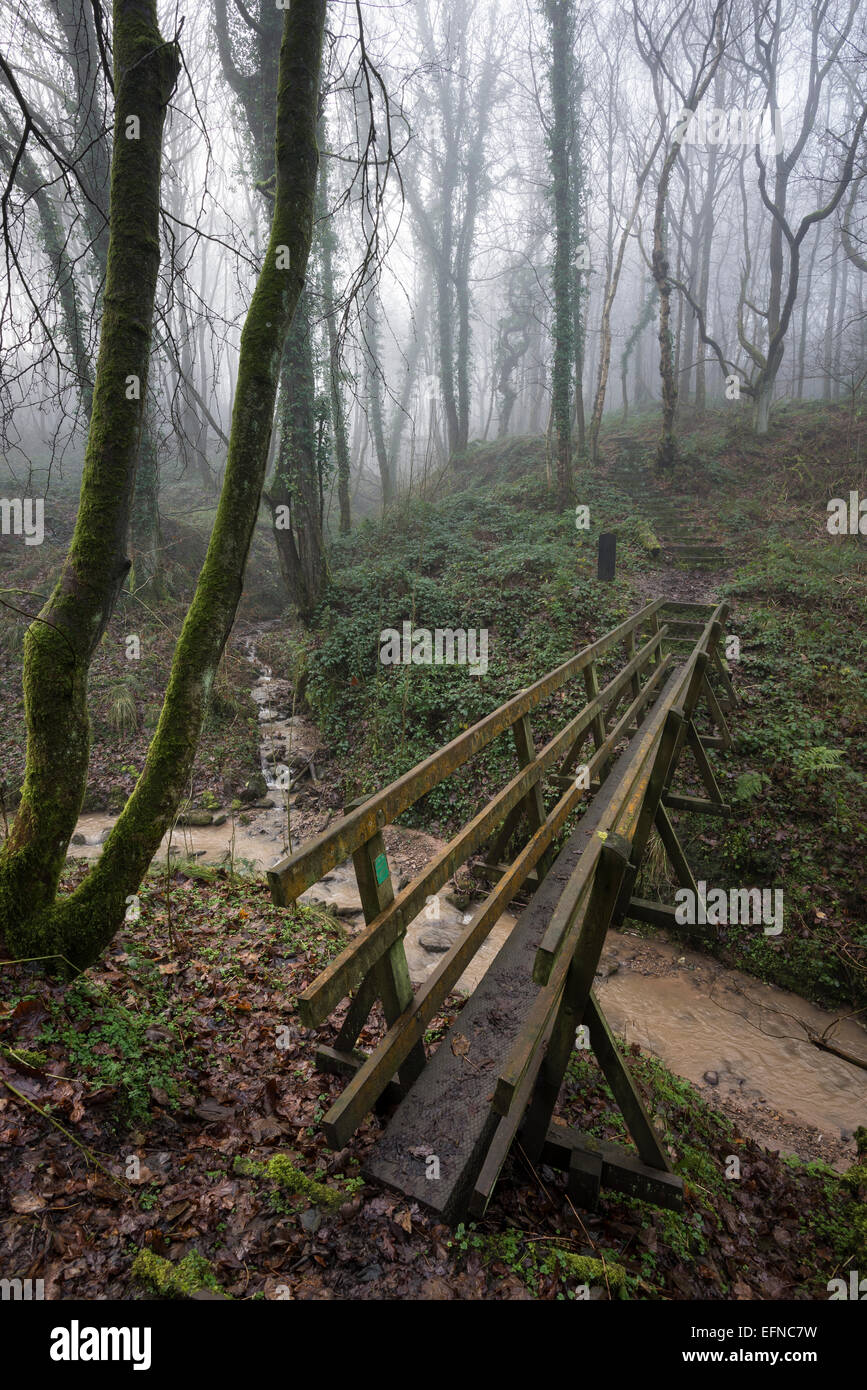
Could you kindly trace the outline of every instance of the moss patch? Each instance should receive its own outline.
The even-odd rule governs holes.
[[[207,1289],[222,1292],[221,1287],[212,1270],[209,1261],[197,1251],[191,1251],[176,1264],[148,1250],[140,1250],[133,1263],[131,1276],[162,1297],[189,1297],[200,1290]]]

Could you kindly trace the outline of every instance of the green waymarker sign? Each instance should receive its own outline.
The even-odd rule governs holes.
[[[390,871],[385,853],[381,853],[375,857],[374,866],[377,884],[382,884],[389,876]]]

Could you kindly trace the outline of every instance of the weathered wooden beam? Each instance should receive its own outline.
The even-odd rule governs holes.
[[[591,1046],[622,1113],[629,1133],[638,1150],[642,1162],[652,1168],[673,1172],[670,1160],[647,1112],[640,1094],[620,1052],[597,1000],[591,990],[583,1019],[589,1027]]]
[[[513,807],[497,832],[492,838],[485,850],[486,859],[493,865],[500,862],[519,826],[525,814],[523,800]]]
[[[615,921],[622,920],[622,914],[629,898],[640,867],[653,826],[663,790],[670,780],[675,764],[675,756],[682,743],[682,734],[686,724],[684,716],[678,708],[671,708],[667,713],[659,742],[654,753],[646,791],[637,812],[637,818],[632,838],[630,862],[623,881],[615,914]]]
[[[351,1051],[362,1030],[366,1023],[377,997],[375,979],[375,975],[372,970],[365,977],[351,1001],[336,1041],[337,1049],[344,1052]]]
[[[367,1058],[367,1054],[357,1048],[348,1052],[325,1044],[319,1044],[315,1054],[315,1066],[317,1071],[349,1078],[353,1077]],[[384,1108],[398,1104],[406,1093],[406,1089],[395,1079],[386,1083],[376,1103]]]
[[[525,714],[520,717],[511,728],[519,764],[522,769],[532,765],[536,759],[535,743],[529,716]],[[531,832],[535,832],[544,824],[546,816],[541,781],[537,780],[533,783],[524,801],[524,805]],[[551,862],[552,855],[550,849],[542,857],[536,870],[537,882],[542,880]]]
[[[588,973],[584,997],[588,993],[610,919],[616,893],[628,860],[629,843],[612,833],[603,841],[597,831],[563,890],[557,909],[567,925],[560,952],[553,965],[547,983],[538,993],[496,1082],[492,1105],[499,1115],[508,1115],[528,1069],[537,1054],[542,1036],[555,1017],[552,1066],[548,1068],[547,1091],[553,1089],[553,1106],[584,1006],[580,987]],[[561,1005],[567,980],[574,969],[573,984],[565,1010]],[[543,1135],[550,1118],[549,1109],[544,1118]],[[563,1068],[559,1066],[564,1047]]]
[[[516,1133],[521,1123],[549,1042],[555,1021],[553,1015],[549,1022],[536,1056],[524,1077],[511,1110],[507,1116],[501,1118],[498,1124],[469,1201],[469,1214],[477,1218],[483,1216]]]
[[[713,660],[721,681],[731,704],[732,709],[736,707],[738,703],[738,699],[729,673],[723,661],[718,648],[715,648],[713,655]]]
[[[667,685],[665,698],[660,698],[647,723],[642,728],[635,744],[629,751],[629,760],[615,790],[611,792],[608,803],[605,807],[597,806],[594,813],[600,817],[599,829],[604,833],[613,828],[628,797],[641,777],[640,796],[643,796],[650,773],[650,766],[641,776],[646,759],[657,738],[672,700],[676,698],[680,687],[679,681],[676,677],[671,687]],[[573,920],[576,907],[574,896],[567,898],[564,893],[552,916],[539,949],[534,966],[534,978],[539,985],[547,983],[554,962],[560,950],[561,943]],[[585,873],[592,867],[601,847],[592,840],[586,852]],[[631,722],[631,712],[627,710],[617,728],[626,728]],[[608,738],[613,744],[618,736],[616,728]],[[669,668],[660,665],[660,674]]]
[[[571,1150],[568,1172],[567,1194],[574,1205],[593,1212],[597,1207],[603,1178],[603,1160],[601,1155],[576,1146]]]
[[[316,1048],[315,1059],[316,1070],[351,1078],[366,1058],[366,1054],[362,1051],[357,1049],[348,1050],[321,1044]]]
[[[535,1161],[540,1153],[575,1042],[576,1030],[581,1023],[610,922],[629,862],[630,844],[621,836],[611,832],[604,843],[594,878],[592,893],[575,946],[564,944],[563,952],[567,966],[554,1026],[543,1059],[523,1128],[523,1145],[530,1160]],[[557,991],[556,965],[547,989]]]
[[[624,915],[625,919],[641,921],[660,928],[666,929],[676,926],[675,915],[675,908],[669,905],[640,898],[632,897],[629,901]]]
[[[731,744],[731,736],[726,719],[720,707],[716,694],[711,685],[706,672],[703,687],[703,691],[711,717],[719,732],[722,742],[722,747],[727,750]],[[714,746],[704,741],[704,746]]]
[[[634,630],[628,636],[625,643],[627,655],[631,663],[634,658],[636,653],[635,636]],[[632,675],[631,688],[633,699],[638,699],[641,692],[641,684],[640,677],[637,671]],[[640,724],[644,716],[642,712],[638,716],[638,723]]]
[[[594,660],[584,670],[585,687],[589,702],[597,701],[599,694],[599,687],[597,666]],[[605,743],[605,720],[601,712],[593,720],[591,726],[593,739],[597,753]],[[603,766],[601,776],[605,775]]]
[[[721,816],[728,816],[732,814],[732,805],[722,802],[717,802],[678,793],[669,793],[664,794],[663,803],[669,809]]]
[[[504,862],[496,864],[484,862],[474,862],[470,869],[475,875],[487,878],[492,882],[498,882],[511,870],[511,864]],[[522,887],[534,890],[538,887],[541,880],[535,871],[525,878]]]
[[[572,1153],[576,1151],[598,1155],[602,1163],[601,1185],[605,1188],[676,1211],[683,1209],[683,1182],[677,1175],[652,1168],[645,1164],[624,1146],[598,1139],[568,1126],[553,1124],[549,1129],[541,1156],[542,1162],[561,1170],[569,1170]]]
[[[690,721],[687,730],[687,740],[695,758],[701,778],[711,800],[722,804],[724,798],[705,750],[705,745],[697,733],[694,722]]]

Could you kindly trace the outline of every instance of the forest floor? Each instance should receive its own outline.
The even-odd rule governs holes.
[[[341,1083],[314,1070],[315,1041],[335,1034],[340,1013],[315,1035],[298,1026],[293,1001],[345,941],[346,924],[314,905],[279,911],[239,857],[217,868],[182,859],[169,871],[155,868],[140,893],[141,918],[127,924],[100,966],[65,990],[23,964],[0,975],[0,1210],[0,1248],[6,1273],[45,1278],[48,1297],[138,1297],[211,1286],[234,1298],[557,1298],[589,1281],[597,1298],[618,1290],[643,1298],[823,1298],[838,1269],[867,1261],[863,1186],[828,1165],[855,1158],[853,1141],[822,1144],[815,1130],[690,1084],[632,1046],[631,1067],[688,1186],[683,1217],[606,1194],[594,1215],[572,1211],[560,1176],[510,1159],[485,1220],[452,1233],[400,1199],[364,1186],[358,1174],[380,1126],[372,1116],[340,1154],[328,1152],[317,1125]],[[289,813],[294,845],[326,824],[350,797],[385,784],[455,732],[652,597],[730,597],[742,648],[735,747],[719,773],[739,812],[735,824],[683,832],[698,874],[754,884],[783,873],[788,902],[785,946],[719,939],[718,960],[843,1012],[867,1001],[864,794],[867,706],[863,668],[867,551],[856,541],[828,542],[824,502],[857,486],[854,425],[842,408],[784,410],[760,457],[743,432],[712,419],[685,439],[685,460],[672,486],[694,494],[697,515],[735,541],[731,566],[710,576],[668,568],[645,555],[614,471],[579,480],[595,517],[591,536],[576,539],[572,519],[550,515],[538,441],[516,441],[471,451],[454,494],[411,504],[389,530],[368,523],[335,547],[334,582],[311,635],[277,621],[281,602],[266,526],[257,533],[244,603],[192,779],[186,811],[232,819],[250,835],[282,810],[268,810],[245,641],[256,632],[258,653],[291,688],[315,746],[316,777],[295,794]],[[155,722],[170,655],[209,518],[198,526],[170,518],[173,592],[150,614],[123,600],[93,666],[94,753],[87,808],[110,819],[132,787]],[[468,696],[451,671],[409,668],[390,684],[365,661],[382,627],[400,624],[414,601],[428,622],[491,628],[490,676]],[[23,620],[0,626],[0,742],[7,811],[13,808],[23,766],[20,648]],[[464,821],[501,775],[511,754],[496,751],[418,806],[413,826],[439,838]],[[559,1117],[605,1138],[624,1139],[616,1108],[594,1061],[573,1058]],[[3,585],[43,593],[70,533],[71,511],[59,499],[51,541],[23,559],[0,539]],[[620,532],[618,580],[606,589],[591,576],[595,533],[614,524]],[[635,448],[650,450],[655,421],[640,416],[628,427]],[[463,1002],[454,995],[425,1038],[432,1047]],[[375,1012],[360,1045],[373,1045],[383,1025]],[[128,634],[142,637],[141,660],[126,659]],[[740,1160],[740,1180],[723,1178],[731,1154]],[[178,1275],[150,1255],[177,1262],[194,1252]],[[784,1159],[751,1135],[799,1154]],[[601,1266],[576,1266],[573,1255],[601,1259]],[[70,862],[70,886],[87,867]],[[669,888],[661,867],[651,887]]]
[[[631,1066],[687,1186],[682,1216],[605,1193],[595,1214],[575,1211],[565,1196],[563,1176],[510,1159],[485,1220],[451,1232],[414,1205],[365,1185],[358,1175],[381,1124],[371,1116],[341,1152],[329,1153],[317,1124],[342,1085],[314,1068],[315,1043],[335,1036],[340,1013],[317,1035],[297,1025],[294,1000],[346,939],[339,922],[319,908],[275,909],[262,883],[216,871],[212,877],[181,870],[150,878],[141,892],[142,918],[125,928],[100,965],[67,990],[21,966],[0,981],[0,1148],[3,1152],[0,1243],[5,1271],[45,1279],[47,1298],[135,1298],[158,1292],[160,1279],[190,1280],[234,1298],[557,1298],[589,1282],[594,1298],[616,1294],[619,1279],[632,1298],[826,1298],[828,1281],[857,1256],[851,1244],[858,1211],[857,1188],[826,1164],[781,1158],[745,1136],[735,1115],[708,1104],[691,1085],[631,1047]],[[622,1142],[622,1123],[595,1062],[575,1055],[558,1109],[560,1120]],[[455,998],[426,1034],[432,1045],[461,1007]],[[370,1048],[382,1034],[383,1019],[375,1012],[360,1044]],[[603,1267],[573,1268],[571,1254],[602,1261]],[[136,1260],[142,1250],[173,1263],[174,1273],[156,1260]],[[740,1167],[738,1181],[724,1178],[733,1155]],[[192,1250],[203,1258],[176,1270]]]

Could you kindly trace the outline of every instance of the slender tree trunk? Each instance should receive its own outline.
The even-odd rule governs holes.
[[[825,401],[832,399],[832,374],[838,276],[837,236],[832,228],[830,239],[831,273],[830,286],[826,306],[823,354],[823,380],[822,397]]]
[[[329,212],[328,171],[327,159],[322,159],[320,168],[317,218],[321,228],[322,268],[322,290],[327,329],[329,357],[329,380],[332,432],[337,470],[340,534],[347,534],[351,528],[351,510],[349,486],[350,466],[345,410],[341,385],[341,372],[334,292],[333,257],[334,235]],[[324,117],[320,124],[320,145],[324,145],[326,131]]]
[[[574,14],[571,0],[546,0],[545,7],[551,35],[551,57],[550,80],[552,107],[552,125],[550,133],[550,157],[555,244],[553,278],[554,320],[554,356],[552,378],[552,399],[558,504],[563,507],[571,503],[573,492],[571,419],[572,415],[573,321],[573,273],[572,192],[570,162],[573,132],[572,125]]]
[[[157,598],[163,594],[163,578],[162,545],[159,506],[159,466],[158,437],[153,407],[153,396],[151,392],[145,408],[130,525],[130,545],[132,565],[130,576],[130,586],[140,597]]]
[[[365,391],[371,432],[381,483],[383,512],[393,504],[395,494],[394,479],[391,472],[389,458],[385,440],[383,414],[381,369],[379,361],[379,309],[376,288],[371,286],[365,305],[364,315]]]
[[[809,314],[813,276],[819,240],[818,236],[813,239],[813,244],[807,270],[800,323],[798,353],[798,373],[796,395],[799,400],[803,398],[805,377],[806,348],[808,336]]]
[[[86,427],[91,415],[93,394],[93,373],[85,332],[86,318],[82,308],[75,265],[71,261],[66,237],[56,202],[25,146],[18,162],[16,181],[22,193],[33,199],[40,219],[43,247],[53,274],[63,334],[73,370],[82,416]],[[0,157],[4,171],[12,168],[17,142],[13,143],[14,126],[4,107],[0,104]]]
[[[836,329],[834,346],[833,363],[834,388],[833,395],[835,400],[840,400],[842,389],[842,354],[847,308],[849,260],[843,255],[839,301],[839,314]]]
[[[314,410],[315,384],[307,292],[301,298],[285,342],[281,372],[279,415],[280,434],[275,475],[268,488],[267,499],[272,512],[272,523],[281,572],[289,597],[305,623],[309,621],[324,587],[326,572],[319,487]]]

